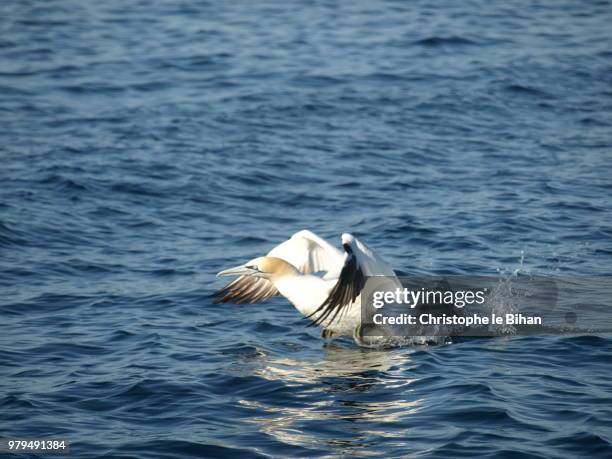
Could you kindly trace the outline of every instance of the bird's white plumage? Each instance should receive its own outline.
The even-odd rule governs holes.
[[[365,277],[378,276],[388,277],[391,283],[399,286],[399,282],[390,266],[379,256],[363,243],[347,232],[341,236],[344,252],[339,250],[324,239],[307,230],[302,230],[272,249],[267,256],[255,259],[242,266],[223,271],[218,275],[237,275],[242,276],[221,290],[221,297],[219,301],[255,302],[270,297],[269,292],[276,291],[285,297],[304,315],[312,319],[325,329],[325,336],[344,335],[355,335],[355,330],[359,329],[361,317],[361,293]],[[292,266],[279,266],[278,259],[283,260]],[[319,277],[314,274],[325,272],[324,277]],[[256,292],[267,293],[262,295]]]
[[[296,233],[289,239],[274,247],[267,255],[286,260],[304,274],[312,274],[320,272],[326,272],[325,279],[333,279],[338,277],[344,261],[344,256],[342,252],[322,238],[307,230],[303,230]]]
[[[375,253],[367,246],[352,235],[348,233],[342,233],[342,243],[350,246],[357,259],[357,264],[362,269],[364,276],[391,276],[395,277],[395,273],[391,266]]]

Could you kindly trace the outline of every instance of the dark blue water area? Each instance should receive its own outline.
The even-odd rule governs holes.
[[[447,345],[364,350],[345,338],[326,344],[283,297],[256,305],[212,305],[211,294],[224,284],[214,273],[263,254],[299,229],[307,228],[339,244],[341,232],[353,232],[403,273],[485,275],[523,271],[539,275],[612,275],[612,5],[606,1],[505,2],[301,1],[1,1],[0,5],[0,437],[63,438],[71,443],[70,457],[186,458],[191,457],[612,457],[612,337],[604,335],[460,338]]]

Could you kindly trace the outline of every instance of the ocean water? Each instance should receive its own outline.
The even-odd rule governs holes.
[[[612,457],[612,337],[582,335],[455,339],[448,345],[366,350],[343,338],[326,345],[283,297],[258,305],[212,305],[212,294],[224,284],[214,273],[260,255],[304,227],[340,245],[340,233],[352,232],[405,274],[610,276],[612,270],[612,5],[607,1],[502,2],[304,1],[28,1],[7,0],[0,7],[0,437],[63,438],[71,443],[70,457],[182,458],[195,457]]]

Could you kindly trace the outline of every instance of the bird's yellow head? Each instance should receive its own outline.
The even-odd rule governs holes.
[[[293,265],[282,259],[275,257],[269,257],[265,256],[256,258],[240,266],[221,271],[216,276],[247,276],[262,277],[268,279],[276,279],[288,275],[300,273]]]

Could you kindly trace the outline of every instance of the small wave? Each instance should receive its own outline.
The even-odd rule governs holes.
[[[324,87],[328,87],[334,85],[339,85],[347,82],[343,79],[329,76],[315,75],[305,75],[298,77],[294,78],[291,82],[295,85],[300,86],[313,87],[317,88]]]
[[[0,407],[4,410],[9,410],[9,409],[28,412],[27,410],[38,408],[36,404],[22,396],[13,395],[9,395],[0,399]]]
[[[505,86],[505,90],[516,94],[520,94],[531,95],[546,98],[552,98],[553,96],[545,91],[536,87],[519,84],[510,84]]]
[[[561,436],[547,442],[552,445],[563,449],[567,451],[571,451],[577,454],[583,455],[587,454],[588,456],[593,457],[596,455],[600,457],[609,457],[612,452],[612,444],[607,440],[601,436],[591,432],[582,431],[568,435]]]
[[[14,95],[25,96],[29,96],[31,97],[34,93],[30,91],[27,91],[21,88],[18,88],[14,86],[0,85],[0,95],[11,95],[16,96]]]
[[[469,39],[463,37],[457,36],[432,36],[412,42],[417,45],[428,47],[454,46],[458,46],[477,45],[478,43]]]
[[[87,186],[82,183],[75,180],[71,178],[66,177],[59,174],[50,174],[40,182],[44,184],[49,184],[53,185],[56,189],[60,190],[69,191],[76,191],[80,192],[88,190]]]
[[[21,232],[12,228],[5,223],[0,220],[0,247],[6,247],[4,248],[13,247],[24,246],[28,244],[28,240],[24,233]]]
[[[140,183],[125,182],[121,182],[115,184],[111,186],[112,191],[122,193],[144,196],[149,196],[156,197],[163,196],[163,193],[157,190],[155,190]]]
[[[134,84],[128,87],[132,90],[142,92],[150,92],[157,91],[170,88],[173,84],[169,81],[165,80],[160,80],[156,81],[152,81]]]
[[[84,83],[64,85],[58,88],[68,93],[79,95],[89,95],[96,96],[100,94],[117,94],[125,92],[128,89],[124,86],[115,85],[108,83],[103,83]]]
[[[173,458],[177,457],[186,458],[211,458],[234,457],[264,458],[269,456],[259,454],[254,450],[246,448],[225,446],[220,444],[200,443],[193,441],[161,439],[127,443],[122,445],[104,456],[98,457],[117,457],[132,453],[136,454],[140,458]]]
[[[108,352],[108,349],[102,346],[98,346],[86,344],[80,344],[65,342],[61,343],[49,343],[28,350],[27,352],[33,355],[44,356],[54,355],[69,358],[82,358],[83,355],[96,356],[104,354]]]
[[[591,335],[586,335],[582,336],[576,336],[566,337],[562,338],[566,343],[577,346],[595,347],[597,348],[606,347],[610,346],[609,340],[605,338],[599,336]]]
[[[204,70],[211,71],[224,71],[230,68],[226,58],[231,57],[231,55],[227,53],[216,53],[218,54],[206,55],[196,55],[185,57],[177,57],[170,59],[157,60],[150,63],[153,65],[162,70],[175,70],[200,72]]]

